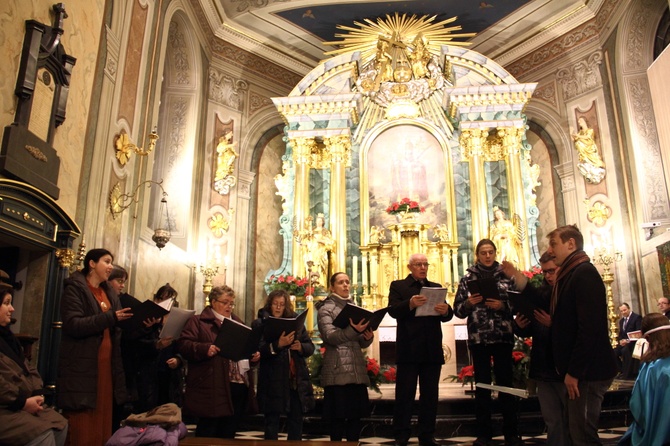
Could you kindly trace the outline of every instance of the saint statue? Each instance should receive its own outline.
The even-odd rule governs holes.
[[[598,184],[604,178],[605,172],[605,166],[599,154],[597,145],[595,141],[594,130],[588,127],[585,118],[581,117],[578,120],[579,132],[571,134],[575,143],[575,147],[579,154],[579,159],[578,168],[582,174],[589,183]]]
[[[307,217],[302,230],[294,230],[294,236],[302,249],[303,259],[306,264],[311,262],[312,266],[311,278],[316,278],[318,285],[326,289],[328,289],[330,252],[334,249],[335,243],[331,233],[325,226],[325,219],[324,214],[319,213],[316,218],[316,227],[312,226],[313,217]]]
[[[388,51],[388,41],[380,39],[377,45],[377,52],[375,58],[375,65],[377,72],[375,80],[375,91],[378,91],[382,82],[393,81],[393,73],[392,58]]]
[[[507,219],[505,213],[498,206],[494,206],[493,210],[494,220],[489,229],[489,238],[495,243],[497,250],[497,260],[500,261],[506,260],[512,263],[518,268],[524,268],[521,264],[523,248],[522,242],[525,237],[525,229],[518,215],[515,215],[514,222]]]
[[[232,131],[228,131],[224,136],[220,137],[219,142],[216,149],[217,153],[217,164],[215,176],[215,181],[223,180],[225,178],[232,175],[234,171],[233,163],[239,155],[235,150],[235,145],[231,142],[233,135]]]
[[[409,54],[408,58],[411,64],[414,79],[419,79],[424,77],[428,77],[429,72],[427,66],[431,58],[431,54],[427,47],[427,39],[422,34],[418,34],[413,42],[414,47],[414,51]]]

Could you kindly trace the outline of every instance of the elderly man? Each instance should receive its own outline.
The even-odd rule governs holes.
[[[668,298],[666,297],[662,297],[658,299],[657,304],[659,311],[660,312],[670,319],[670,302]]]
[[[390,286],[389,295],[389,314],[397,320],[396,353],[397,370],[396,381],[396,397],[393,420],[393,430],[397,446],[406,446],[411,435],[411,424],[412,408],[415,397],[418,378],[420,389],[418,428],[418,437],[420,446],[434,446],[438,444],[434,438],[438,399],[439,378],[444,359],[442,348],[442,332],[441,323],[448,321],[454,316],[450,306],[445,302],[435,305],[434,309],[438,316],[416,316],[416,309],[427,303],[427,297],[420,294],[422,287],[441,287],[441,285],[427,280],[427,275],[429,264],[425,254],[411,254],[408,266],[410,273],[405,279],[393,281]]]

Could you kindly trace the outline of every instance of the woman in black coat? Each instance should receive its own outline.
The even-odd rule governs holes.
[[[287,414],[288,440],[302,440],[303,413],[313,410],[314,404],[313,391],[305,358],[313,355],[315,347],[303,326],[298,330],[288,333],[283,332],[278,339],[261,339],[259,350],[261,355],[258,379],[257,398],[260,411],[265,415],[265,440],[277,440],[280,423],[280,415]],[[263,308],[259,312],[259,318],[253,322],[252,328],[261,327],[270,316],[278,318],[296,318],[288,293],[284,290],[275,290],[270,293]]]

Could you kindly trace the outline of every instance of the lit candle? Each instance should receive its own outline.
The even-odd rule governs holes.
[[[464,277],[467,273],[468,263],[467,253],[463,253],[462,255],[463,267],[463,275]]]
[[[358,276],[358,257],[353,255],[352,260],[352,281],[354,288],[357,286]]]
[[[361,264],[362,270],[362,278],[363,294],[366,294],[365,289],[368,283],[368,282],[367,259],[365,254],[363,254],[361,260],[362,266]]]
[[[455,250],[452,254],[452,262],[454,277],[454,282],[458,282],[459,279],[458,274],[458,262],[457,253]]]

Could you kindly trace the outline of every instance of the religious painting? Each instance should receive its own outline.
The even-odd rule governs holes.
[[[426,210],[418,215],[416,221],[433,226],[447,221],[448,214],[445,195],[445,157],[443,149],[435,136],[425,129],[414,125],[398,125],[383,131],[372,143],[367,153],[368,191],[370,215],[369,226],[386,227],[398,223],[398,218],[385,212],[392,203],[408,198]]]
[[[670,298],[670,241],[656,247],[658,255],[662,286],[663,296]]]

